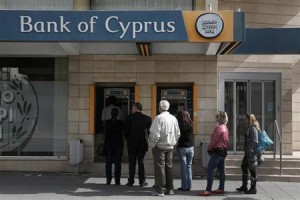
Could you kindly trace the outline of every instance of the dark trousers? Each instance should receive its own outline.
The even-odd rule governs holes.
[[[256,168],[258,167],[253,166],[255,167],[250,167],[249,162],[248,156],[246,155],[244,155],[244,156],[241,167],[242,171],[242,174],[246,176],[248,176],[249,172],[248,171],[249,169],[252,178],[255,179],[257,176],[257,172]]]
[[[152,149],[152,150],[154,162],[154,168],[155,180],[156,192],[160,193],[164,193],[163,189],[164,185],[168,191],[172,190],[174,189],[173,180],[172,161],[173,153],[173,149],[165,150],[156,147]]]
[[[133,184],[134,182],[135,173],[136,165],[136,160],[138,160],[138,170],[139,184],[141,184],[146,181],[145,172],[144,161],[145,153],[147,152],[143,151],[133,150],[128,150],[129,166],[129,175],[128,182]]]
[[[115,179],[115,183],[120,183],[121,171],[121,164],[123,153],[123,146],[116,146],[112,147],[107,147],[106,166],[106,174],[107,182],[109,182],[110,184],[112,177],[112,165],[114,162],[115,166],[115,170],[114,175]]]

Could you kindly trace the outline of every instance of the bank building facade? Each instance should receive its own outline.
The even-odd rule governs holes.
[[[226,164],[226,172],[229,179],[240,178],[240,166],[244,148],[245,114],[250,112],[255,114],[263,130],[267,132],[274,142],[273,146],[265,151],[266,165],[261,168],[262,180],[300,180],[299,166],[297,153],[300,149],[300,61],[300,28],[300,2],[296,1],[204,0],[153,0],[149,1],[135,0],[112,1],[98,0],[38,0],[0,0],[0,171],[91,173],[104,175],[105,159],[96,154],[97,147],[103,144],[104,137],[101,113],[107,102],[108,96],[115,95],[125,120],[130,113],[132,103],[140,101],[143,105],[143,112],[154,119],[158,112],[158,102],[166,98],[170,103],[170,112],[175,115],[180,109],[187,109],[194,122],[193,130],[195,146],[195,156],[193,164],[193,176],[201,176],[205,174],[206,153],[202,145],[209,140],[216,124],[215,115],[219,110],[226,111],[229,117],[228,127],[230,134],[229,154]],[[148,151],[145,158],[146,174],[153,175],[152,154]],[[123,159],[122,175],[127,176],[128,166],[126,144]],[[174,149],[174,176],[180,176],[178,155]],[[280,156],[286,164],[280,164]],[[80,148],[74,147],[77,141]]]

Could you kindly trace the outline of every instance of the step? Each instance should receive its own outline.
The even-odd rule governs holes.
[[[277,182],[300,182],[300,176],[286,175],[262,175],[258,174],[258,185],[260,181],[261,182],[268,181]],[[241,180],[242,175],[240,174],[227,174],[226,172],[226,180]]]
[[[267,175],[280,175],[280,168],[278,167],[263,167],[259,166],[257,170],[258,174]],[[287,175],[296,175],[296,176],[300,175],[300,169],[298,168],[283,168],[282,170],[282,174]],[[241,172],[241,168],[236,166],[226,166],[226,173],[233,174],[240,174]]]
[[[285,168],[300,168],[300,160],[283,160],[282,163],[282,167]],[[277,160],[270,159],[266,158],[263,164],[264,167],[280,167],[280,162],[281,161]],[[225,162],[226,166],[241,166],[242,162],[242,159],[227,159],[227,157]]]

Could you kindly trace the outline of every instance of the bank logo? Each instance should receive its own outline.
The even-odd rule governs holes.
[[[222,18],[218,15],[214,13],[206,13],[199,16],[196,22],[196,28],[198,32],[202,37],[207,38],[214,38],[220,35],[223,30],[224,24]]]
[[[27,76],[19,73],[18,68],[10,68],[4,67],[0,69],[0,137],[0,150],[4,152],[11,151],[20,151],[26,147],[32,136],[36,128],[39,113],[38,100],[36,92],[29,80]]]

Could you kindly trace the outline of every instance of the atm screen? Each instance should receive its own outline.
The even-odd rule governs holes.
[[[190,87],[186,87],[188,88],[158,88],[158,93],[157,100],[158,102],[162,99],[168,100],[170,104],[169,112],[174,115],[176,116],[178,112],[179,111],[184,109],[188,110],[192,117],[192,88]]]
[[[177,102],[170,101],[170,106],[169,111],[172,115],[176,116],[178,112],[178,109]]]

